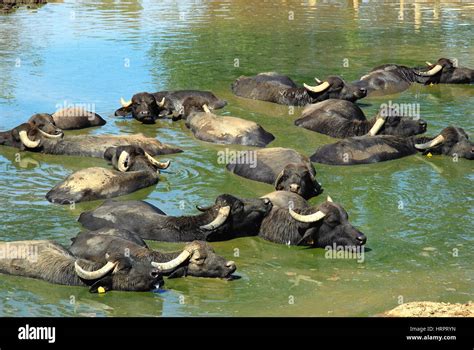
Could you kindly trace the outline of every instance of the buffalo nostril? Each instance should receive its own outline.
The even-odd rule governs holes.
[[[152,271],[150,274],[151,277],[155,278],[159,277],[160,273],[157,271]]]
[[[226,267],[234,267],[235,266],[235,262],[233,261],[229,261],[226,263]]]
[[[362,235],[358,235],[356,238],[361,244],[365,244],[367,240],[366,236]]]
[[[360,88],[360,92],[365,94],[366,92],[367,94],[367,89],[363,88]]]

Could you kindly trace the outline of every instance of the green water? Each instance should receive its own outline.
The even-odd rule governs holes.
[[[59,103],[87,103],[109,122],[103,128],[70,133],[140,133],[182,147],[186,152],[161,159],[172,159],[172,166],[158,185],[121,198],[146,200],[172,215],[195,214],[194,205],[211,203],[221,192],[251,198],[270,192],[273,187],[233,176],[217,163],[217,152],[225,147],[197,141],[182,123],[159,122],[155,125],[142,125],[136,121],[115,119],[112,115],[122,95],[128,100],[134,92],[189,88],[210,90],[230,103],[221,113],[257,121],[277,138],[270,146],[291,147],[307,155],[332,139],[292,125],[301,110],[255,101],[233,97],[228,86],[238,76],[274,70],[294,77],[300,84],[335,73],[353,81],[378,64],[395,62],[414,66],[443,57],[457,58],[460,64],[473,68],[474,4],[439,1],[412,2],[370,1],[164,1],[70,1],[49,4],[36,10],[21,8],[9,15],[0,15],[0,130],[11,129],[36,112],[53,112]],[[364,262],[346,259],[326,259],[324,250],[276,245],[253,237],[212,244],[218,253],[236,261],[240,280],[228,281],[191,278],[166,280],[167,291],[160,294],[113,292],[101,296],[89,294],[86,288],[59,286],[18,277],[0,276],[0,316],[188,316],[193,315],[264,316],[359,316],[376,315],[403,302],[419,300],[459,302],[474,300],[473,162],[438,156],[431,157],[414,156],[369,166],[334,167],[315,164],[326,193],[346,208],[353,224],[369,237]],[[75,169],[106,164],[103,160],[21,153],[22,163],[15,162],[16,149],[0,148],[0,240],[53,239],[65,244],[82,229],[75,220],[82,211],[96,208],[101,202],[80,203],[74,208],[49,204],[44,197],[47,191]],[[439,86],[425,87],[417,85],[399,95],[363,99],[365,113],[371,117],[383,102],[419,103],[422,117],[428,122],[428,134],[434,135],[446,125],[457,125],[473,135],[474,86]],[[152,247],[168,250],[179,249],[183,244],[154,243]],[[313,198],[313,205],[325,199]]]

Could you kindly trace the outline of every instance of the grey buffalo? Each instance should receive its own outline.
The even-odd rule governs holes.
[[[98,167],[87,168],[75,172],[54,187],[47,193],[46,197],[51,203],[68,204],[110,198],[134,192],[139,189],[154,185],[159,181],[159,169],[165,169],[169,166],[169,162],[163,163],[159,162],[141,148],[134,146],[121,146],[108,149],[105,153],[105,158],[112,163],[114,170]]]
[[[249,179],[274,185],[275,190],[284,190],[294,192],[302,196],[307,199],[322,193],[321,185],[316,181],[316,171],[308,158],[292,149],[282,148],[267,148],[249,152],[255,152],[255,160],[254,164],[250,162],[235,161],[230,163],[226,166],[228,170],[238,175]]]
[[[221,241],[243,236],[254,235],[258,233],[261,221],[268,213],[272,207],[271,201],[267,199],[240,199],[228,194],[217,196],[214,205],[197,208],[202,212],[198,215],[180,216],[167,216],[159,209],[147,203],[139,201],[129,201],[125,202],[107,201],[95,210],[82,213],[78,220],[84,227],[90,230],[95,230],[106,227],[124,229],[138,234],[141,238],[160,241],[177,242],[182,241],[187,242],[195,240],[210,241]]]
[[[145,124],[151,124],[155,123],[156,119],[163,118],[171,116],[175,119],[179,119],[180,114],[183,109],[183,102],[188,98],[193,97],[202,99],[207,106],[212,109],[217,109],[225,107],[227,102],[215,96],[212,92],[195,90],[178,90],[176,91],[164,91],[153,93],[143,92],[135,94],[130,101],[125,101],[122,97],[121,101],[122,107],[115,111],[115,116],[126,116],[131,114],[133,118]]]
[[[268,215],[263,220],[259,234],[263,239],[277,243],[291,245],[301,245],[324,248],[337,246],[355,248],[362,246],[366,243],[366,236],[361,232],[350,224],[347,213],[341,205],[336,203],[329,197],[326,202],[320,205],[312,207],[298,208],[290,206],[288,208],[282,207],[274,207]]]
[[[128,135],[64,135],[62,129],[57,128],[55,124],[51,121],[49,115],[41,114],[36,114],[26,123],[24,123],[8,131],[0,132],[0,145],[13,147],[23,150],[48,154],[58,155],[81,156],[103,158],[106,150],[111,147],[115,147],[125,145],[131,145],[141,147],[148,153],[152,155],[159,155],[183,152],[181,149],[163,143],[153,138],[146,137],[142,134]]]
[[[330,98],[337,99],[342,99],[351,101],[355,101],[366,96],[366,92],[365,88],[352,85],[345,82],[342,78],[335,76],[331,76],[323,81],[318,81],[318,85],[314,86],[304,84],[303,87],[298,87],[294,81],[288,77],[274,72],[268,73],[261,73],[255,76],[241,76],[232,84],[231,89],[235,95],[246,98],[271,102],[286,105],[301,106],[322,101]]]
[[[4,255],[0,261],[0,273],[43,280],[55,284],[74,286],[88,286],[90,292],[97,293],[101,288],[105,291],[112,290],[135,291],[148,291],[160,287],[163,283],[161,270],[148,263],[136,261],[121,254],[107,253],[102,262],[96,262],[77,258],[69,251],[55,242],[44,240],[26,241],[0,242],[0,250]]]
[[[420,134],[426,131],[427,124],[424,120],[402,115],[394,108],[386,109],[382,107],[378,114],[371,119],[367,120],[362,110],[355,104],[349,101],[331,99],[325,101],[310,105],[304,109],[300,118],[295,121],[295,125],[320,133],[328,135],[337,138],[343,138],[355,136],[370,135],[386,135],[409,136]]]
[[[474,159],[474,146],[464,129],[450,126],[444,129],[435,137],[417,137],[413,136],[407,138],[389,135],[384,135],[369,137],[356,137],[344,139],[332,144],[325,145],[319,148],[310,158],[313,162],[335,165],[343,165],[366,164],[392,160],[415,154],[419,152],[443,155],[459,158]]]
[[[392,64],[385,64],[374,68],[367,74],[361,77],[360,80],[354,83],[356,85],[367,90],[369,94],[387,94],[399,92],[406,90],[413,83],[417,83],[426,85],[433,84],[470,84],[474,83],[474,70],[463,67],[456,67],[453,61],[445,58],[441,58],[434,64],[427,62],[428,67],[417,67],[413,68],[402,65]]]
[[[209,243],[202,241],[194,241],[185,245],[183,251],[166,253],[150,249],[145,242],[135,233],[121,229],[109,228],[106,228],[95,231],[90,231],[82,232],[72,239],[73,243],[69,249],[75,256],[92,261],[105,263],[105,252],[115,252],[130,256],[135,260],[150,264],[158,269],[166,276],[171,278],[191,276],[198,277],[221,278],[229,279],[236,270],[236,266],[233,261],[229,261],[221,256],[217,255]]]

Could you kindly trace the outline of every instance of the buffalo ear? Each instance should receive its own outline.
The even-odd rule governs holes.
[[[97,281],[89,288],[89,292],[92,293],[98,293],[98,290],[101,286],[105,291],[106,292],[112,290],[112,278],[111,276],[107,276]]]
[[[116,116],[125,116],[129,115],[132,111],[131,105],[127,107],[122,107],[116,110],[114,114]]]
[[[286,180],[287,180],[288,177],[284,170],[282,170],[278,175],[275,181],[274,186],[276,190],[282,190],[283,188],[281,185],[282,182]]]
[[[20,141],[19,134],[19,130],[18,132],[17,128],[14,128],[12,131],[12,136],[15,140],[16,141]]]

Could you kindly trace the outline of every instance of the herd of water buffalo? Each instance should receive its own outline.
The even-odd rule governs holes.
[[[405,90],[413,83],[426,84],[474,84],[474,70],[457,67],[448,59],[440,59],[434,64],[417,68],[388,64],[377,67],[354,83],[347,83],[339,77],[331,76],[313,86],[305,84],[301,87],[288,77],[274,73],[262,73],[255,76],[238,78],[230,87],[236,96],[294,106],[306,106],[294,125],[337,138],[342,140],[321,147],[308,157],[288,148],[265,148],[275,137],[256,123],[241,118],[215,115],[213,111],[225,107],[227,102],[206,91],[186,90],[135,94],[130,101],[121,100],[122,107],[115,111],[116,116],[130,116],[145,124],[151,124],[160,118],[182,120],[197,139],[220,144],[236,144],[259,147],[254,153],[256,162],[231,162],[225,167],[237,175],[273,185],[276,190],[260,198],[240,198],[227,194],[219,195],[211,206],[196,206],[198,214],[186,216],[170,216],[145,201],[118,201],[110,199],[158,183],[160,169],[166,169],[171,163],[157,161],[154,156],[183,152],[178,148],[140,134],[124,136],[74,136],[65,134],[63,130],[102,126],[107,122],[95,113],[75,108],[62,109],[52,114],[35,114],[26,122],[8,131],[0,132],[0,145],[14,147],[22,151],[39,152],[50,154],[105,158],[111,168],[95,167],[76,171],[49,191],[45,197],[52,203],[65,204],[102,199],[108,199],[94,210],[82,213],[78,220],[86,230],[73,238],[71,246],[66,248],[52,241],[29,241],[1,242],[0,272],[41,279],[58,284],[89,286],[91,293],[112,290],[150,290],[163,283],[163,276],[173,277],[192,276],[230,279],[236,268],[235,263],[217,255],[207,241],[221,241],[243,236],[255,235],[276,243],[317,247],[335,246],[356,249],[366,244],[366,236],[352,225],[344,208],[328,196],[325,202],[316,206],[309,205],[307,200],[322,193],[312,162],[339,165],[365,164],[390,160],[421,152],[474,159],[474,147],[461,127],[449,126],[433,137],[417,136],[427,131],[427,122],[390,110],[368,119],[355,101],[371,94],[381,95]],[[143,239],[173,242],[188,242],[181,252],[165,253],[150,249]],[[26,258],[20,256],[22,252],[29,252]]]

